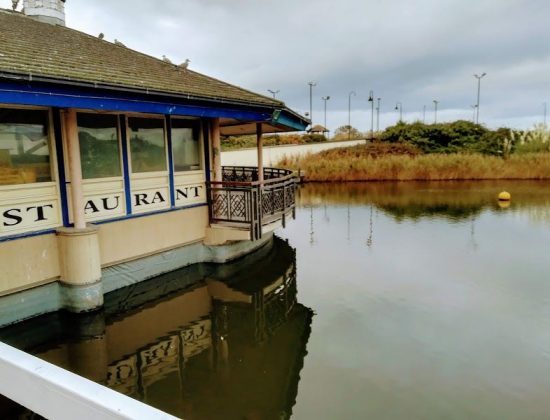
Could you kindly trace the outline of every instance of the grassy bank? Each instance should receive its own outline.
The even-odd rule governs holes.
[[[496,156],[460,153],[448,154],[417,154],[413,148],[409,149],[387,144],[387,149],[382,150],[378,147],[360,145],[355,147],[334,149],[297,158],[288,158],[281,161],[278,166],[304,171],[306,181],[369,181],[456,180],[523,179],[550,179],[550,153],[538,153],[515,155],[506,160]]]

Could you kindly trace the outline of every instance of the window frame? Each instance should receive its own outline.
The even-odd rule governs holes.
[[[203,136],[203,123],[202,119],[193,117],[177,116],[171,116],[171,121],[176,120],[183,120],[190,121],[192,126],[193,132],[196,130],[197,135],[199,160],[199,169],[181,170],[176,170],[175,165],[175,158],[173,142],[173,136],[172,139],[172,149],[170,152],[172,156],[172,161],[173,169],[174,174],[192,174],[201,172],[201,173],[205,171],[204,145]]]

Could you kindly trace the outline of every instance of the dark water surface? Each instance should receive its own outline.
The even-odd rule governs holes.
[[[191,419],[545,419],[550,417],[550,183],[540,182],[396,183],[332,185],[310,184],[300,188],[297,220],[279,232],[274,244],[245,259],[225,266],[197,265],[109,295],[102,313],[80,317],[56,313],[0,331],[1,340],[176,415]],[[513,193],[511,205],[499,205],[495,197],[503,188]]]

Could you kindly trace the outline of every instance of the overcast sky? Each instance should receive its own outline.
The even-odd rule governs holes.
[[[476,102],[477,82],[473,74],[487,73],[481,84],[480,121],[492,127],[500,125],[525,128],[543,120],[543,103],[550,100],[549,86],[550,76],[550,1],[546,0],[283,0],[274,1],[253,0],[66,0],[67,26],[95,35],[103,31],[107,40],[119,39],[129,47],[157,57],[165,55],[177,63],[190,59],[192,69],[269,96],[268,89],[279,90],[278,96],[290,107],[302,113],[309,111],[309,80],[317,83],[313,90],[313,123],[323,123],[323,95],[332,97],[327,104],[327,125],[332,130],[348,121],[348,93],[354,90],[357,95],[352,98],[352,125],[364,131],[370,128],[369,90],[382,99],[380,127],[395,123],[397,119],[396,102],[402,103],[405,120],[422,119],[423,105],[427,106],[426,121],[434,120],[434,99],[439,101],[437,120],[472,119],[472,107]],[[11,7],[11,0],[0,0],[0,7]]]

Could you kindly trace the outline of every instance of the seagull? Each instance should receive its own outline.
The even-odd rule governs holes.
[[[98,36],[99,39],[102,40],[104,39],[104,34],[102,33],[101,32]]]
[[[127,47],[124,44],[116,39],[114,40],[114,44],[122,47]]]
[[[17,8],[19,1],[20,0],[12,0],[12,9],[14,12]]]
[[[190,59],[186,59],[184,63],[181,63],[178,67],[182,69],[187,69],[189,65],[190,61]]]
[[[173,64],[171,60],[164,55],[163,54],[162,59],[163,61],[170,64]]]

